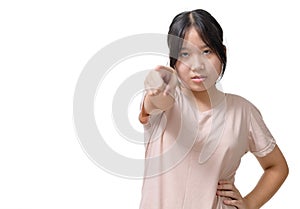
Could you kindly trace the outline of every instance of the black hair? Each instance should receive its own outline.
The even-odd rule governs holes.
[[[184,37],[187,31],[192,27],[194,27],[206,45],[217,55],[221,62],[222,66],[221,77],[223,76],[225,71],[227,59],[225,46],[223,44],[223,31],[220,25],[217,21],[211,14],[206,11],[201,9],[196,10],[183,12],[175,16],[169,28],[168,37],[169,56],[170,62],[170,66],[174,68],[178,58],[178,55],[181,49]]]

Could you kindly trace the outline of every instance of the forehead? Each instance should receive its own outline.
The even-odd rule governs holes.
[[[198,31],[193,27],[191,27],[191,28],[187,30],[184,37],[184,41],[182,45],[182,48],[190,48],[201,49],[207,46],[203,40],[202,39],[200,35],[199,37]]]

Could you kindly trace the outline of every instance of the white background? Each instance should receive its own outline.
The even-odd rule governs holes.
[[[282,209],[297,204],[300,169],[296,161],[300,156],[298,148],[300,105],[296,99],[300,88],[298,83],[300,36],[298,21],[300,17],[297,1],[288,0],[282,1],[265,1],[203,0],[192,3],[185,1],[114,1],[65,1],[17,1],[13,0],[0,2],[0,96],[0,209],[33,209],[48,208],[64,209],[69,208],[76,209],[117,208],[130,209],[139,208],[141,181],[125,179],[111,175],[102,170],[89,159],[79,144],[73,122],[72,108],[73,96],[77,80],[84,66],[97,51],[114,41],[129,35],[149,32],[160,33],[167,33],[170,22],[176,14],[185,10],[200,8],[208,10],[222,25],[228,52],[228,66],[221,85],[225,91],[241,95],[254,103],[261,111],[267,124],[285,155],[290,167],[290,175],[281,189],[263,208]],[[248,153],[243,159],[237,175],[237,185],[243,194],[247,193],[255,184],[262,171],[252,155]],[[97,97],[107,98],[105,92]]]

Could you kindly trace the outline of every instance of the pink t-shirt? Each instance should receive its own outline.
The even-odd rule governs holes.
[[[265,156],[273,150],[276,144],[274,139],[265,124],[260,113],[256,107],[245,99],[239,96],[231,94],[225,94],[224,100],[218,104],[211,110],[204,112],[200,112],[194,103],[193,96],[187,91],[176,89],[176,101],[173,107],[167,111],[153,114],[149,117],[148,123],[144,125],[145,138],[146,142],[145,163],[145,174],[142,190],[142,196],[140,209],[229,209],[234,207],[224,205],[222,197],[216,196],[217,186],[219,180],[229,180],[234,182],[234,177],[242,156],[249,151],[259,157]]]

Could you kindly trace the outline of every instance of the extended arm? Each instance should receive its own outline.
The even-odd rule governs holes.
[[[147,93],[144,99],[141,112],[139,116],[140,123],[147,123],[148,117],[151,114],[155,114],[156,111],[165,111],[173,106],[175,100],[174,97],[175,90],[177,83],[177,77],[173,68],[162,66],[158,66],[155,70],[151,71],[147,76],[145,80],[145,86]]]

